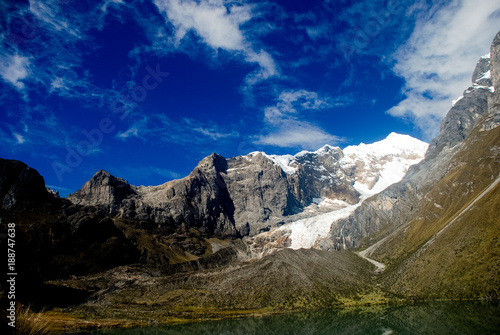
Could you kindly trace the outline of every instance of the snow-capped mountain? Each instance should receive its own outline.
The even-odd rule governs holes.
[[[303,151],[293,155],[268,155],[262,152],[254,152],[247,155],[227,159],[215,153],[202,160],[189,176],[154,187],[136,187],[101,170],[78,191],[68,196],[69,200],[78,205],[98,206],[111,215],[124,219],[140,220],[154,223],[160,232],[179,232],[193,227],[210,236],[227,237],[255,236],[285,226],[289,223],[326,213],[338,217],[332,211],[341,210],[347,212],[367,197],[378,192],[402,177],[410,165],[414,164],[423,158],[427,144],[408,136],[392,133],[385,140],[375,143],[348,147],[344,149],[327,145],[314,152]],[[310,247],[317,239],[306,237],[313,242],[303,242],[306,238],[298,238],[292,230],[291,241],[294,247]],[[313,236],[328,229],[328,223],[306,229]]]
[[[327,145],[314,152],[308,151],[302,151],[295,155],[268,155],[263,152],[253,152],[245,157],[250,161],[254,157],[260,154],[271,160],[277,165],[288,175],[296,174],[300,168],[308,167],[317,171],[316,175],[322,181],[329,183],[340,177],[355,180],[354,187],[364,199],[380,192],[392,184],[401,180],[409,166],[416,164],[422,160],[428,147],[427,143],[406,135],[391,133],[386,139],[370,144],[364,144],[349,146],[342,150],[338,147]],[[332,175],[332,167],[336,169]]]
[[[395,133],[391,133],[386,139],[375,143],[347,147],[343,150],[328,145],[314,152],[303,151],[294,156],[288,155],[284,156],[268,155],[261,153],[252,153],[245,158],[251,161],[253,157],[260,155],[271,160],[285,172],[289,180],[301,179],[300,174],[305,171],[303,178],[311,185],[318,183],[324,188],[319,196],[312,198],[309,204],[297,219],[265,232],[256,238],[256,246],[263,250],[276,247],[288,246],[294,249],[319,247],[322,239],[328,238],[332,223],[349,216],[366,199],[382,191],[389,186],[401,180],[410,166],[419,163],[424,157],[428,144],[412,137]],[[327,191],[339,185],[347,187],[344,191],[331,193]],[[356,192],[356,198],[343,198],[338,196]],[[345,247],[343,239],[340,243],[341,247]],[[277,245],[274,241],[280,241],[282,245]]]
[[[369,197],[382,191],[392,184],[401,180],[408,170],[409,166],[419,163],[423,158],[428,147],[428,144],[407,135],[402,135],[395,133],[391,133],[386,139],[372,144],[361,144],[357,146],[350,146],[344,149],[344,157],[341,161],[341,166],[345,169],[350,169],[354,171],[356,181],[354,185],[355,189],[365,198]]]
[[[314,152],[303,151],[295,155],[265,155],[282,168],[284,172],[290,175],[296,173],[301,165],[308,165],[320,173],[320,180],[332,183],[337,177],[343,177],[354,180],[354,187],[364,199],[380,192],[392,184],[401,180],[410,166],[419,163],[423,158],[428,147],[427,143],[406,135],[391,133],[386,139],[370,144],[364,144],[349,146],[342,150],[340,148],[327,145]],[[331,164],[326,164],[329,159],[333,162],[337,160],[335,167],[341,167],[334,175],[328,173],[331,169]],[[312,200],[317,203],[317,198]]]

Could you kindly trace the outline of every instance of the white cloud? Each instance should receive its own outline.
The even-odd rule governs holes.
[[[317,110],[331,106],[326,100],[320,99],[317,93],[304,90],[297,90],[295,91],[284,91],[280,94],[276,106],[267,107],[265,110],[265,121],[269,124],[276,126],[293,119],[296,119],[299,115],[297,109],[304,110]]]
[[[17,145],[18,144],[23,144],[26,140],[23,136],[17,133],[13,133],[14,136],[16,140]]]
[[[75,37],[79,37],[81,33],[75,26],[62,19],[61,10],[61,1],[43,1],[31,0],[30,3],[29,10],[38,20],[43,22],[47,25],[52,29],[58,31],[64,31],[74,36]]]
[[[439,133],[439,123],[451,107],[452,101],[471,85],[471,76],[475,66],[480,57],[488,52],[491,43],[500,25],[499,15],[495,15],[500,9],[499,1],[480,0],[456,0],[443,8],[432,8],[421,13],[411,37],[394,55],[396,63],[394,67],[395,73],[404,78],[406,82],[403,91],[406,98],[387,112],[394,116],[409,118],[421,129],[426,140],[433,138]]]
[[[342,140],[338,137],[330,134],[320,128],[305,121],[291,120],[286,120],[278,129],[270,134],[261,136],[254,142],[257,144],[268,145],[280,147],[289,147],[294,148],[298,147],[309,150],[315,150],[326,144],[330,144],[333,145]]]
[[[268,126],[269,130],[268,134],[259,136],[255,142],[257,144],[268,145],[282,147],[299,147],[305,149],[316,149],[326,144],[337,144],[341,139],[334,135],[328,133],[319,127],[314,125],[307,121],[301,119],[303,113],[308,110],[320,110],[333,106],[325,99],[321,99],[317,93],[304,90],[296,90],[294,91],[285,91],[280,94],[277,104],[266,108],[264,112],[265,119],[264,121]]]
[[[28,76],[29,72],[28,70],[30,63],[28,58],[16,54],[12,55],[0,56],[0,75],[4,80],[15,86],[18,90],[22,90],[26,87],[22,81]]]
[[[141,139],[145,139],[140,135],[142,134],[146,135],[151,130],[152,126],[147,124],[151,118],[149,117],[144,117],[143,119],[133,123],[126,131],[122,132],[120,132],[116,135],[119,139],[126,140],[130,138],[135,137]]]
[[[226,138],[234,137],[238,137],[239,135],[238,133],[234,131],[230,133],[223,133],[214,128],[204,128],[198,127],[200,128],[194,128],[193,130],[206,136],[210,138],[215,141],[218,140]]]
[[[185,38],[189,31],[193,31],[210,47],[215,50],[222,49],[229,52],[242,54],[247,62],[259,64],[260,69],[249,75],[246,81],[249,85],[278,74],[277,68],[273,59],[265,50],[255,51],[250,41],[245,37],[245,33],[241,26],[252,19],[252,6],[245,4],[234,4],[226,6],[224,1],[220,0],[202,0],[198,1],[190,0],[153,0],[160,11],[175,28],[175,36],[177,46]]]
[[[246,84],[252,85],[258,82],[269,78],[273,76],[278,75],[279,72],[275,63],[271,55],[269,55],[266,51],[262,50],[258,53],[257,53],[252,50],[246,50],[246,61],[253,63],[257,63],[260,65],[260,69],[250,74],[246,77]]]
[[[130,127],[127,131],[118,133],[117,136],[122,139],[124,140],[129,138],[132,137],[141,138],[139,134],[139,129],[135,126]]]
[[[246,46],[246,42],[238,26],[249,20],[250,16],[248,7],[242,7],[238,10],[228,12],[222,1],[202,1],[198,3],[194,1],[166,0],[156,0],[155,2],[159,9],[165,12],[169,19],[176,29],[176,37],[178,41],[182,40],[189,30],[194,30],[211,47],[215,49],[221,48],[230,51],[242,51]],[[234,6],[231,8],[239,8]]]
[[[56,76],[52,79],[52,80],[49,91],[51,93],[55,92],[53,91],[63,90],[67,91],[67,87],[63,78]]]
[[[106,0],[104,4],[102,5],[101,10],[102,12],[106,13],[107,11],[108,6],[115,4],[123,5],[125,3],[121,0]]]

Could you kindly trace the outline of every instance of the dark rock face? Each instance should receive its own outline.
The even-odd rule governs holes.
[[[138,187],[130,185],[121,178],[117,178],[102,170],[98,172],[78,191],[68,196],[68,200],[75,204],[96,207],[113,217],[154,222],[160,233],[165,234],[184,231],[190,228],[195,228],[208,236],[229,237],[237,237],[256,234],[270,226],[279,224],[286,216],[298,213],[318,198],[339,199],[355,205],[360,199],[360,195],[353,187],[355,180],[355,167],[350,167],[346,170],[339,164],[343,154],[340,148],[326,146],[317,152],[309,152],[295,156],[291,166],[284,167],[262,152],[227,159],[217,154],[213,154],[203,159],[188,177],[152,187]]]
[[[395,160],[411,161],[423,156],[417,149],[402,150],[396,145],[370,155],[352,149],[345,154],[340,148],[327,145],[314,152],[302,152],[294,156],[288,155],[283,156],[269,155],[259,152],[227,159],[217,154],[213,154],[203,159],[187,177],[151,187],[138,187],[130,185],[121,178],[116,178],[101,170],[79,190],[67,197],[74,204],[96,207],[113,217],[151,222],[159,234],[183,233],[193,228],[208,236],[225,237],[252,236],[281,225],[296,214],[313,215],[303,212],[305,207],[320,202],[325,198],[337,200],[341,203],[354,205],[362,199],[354,185],[357,180],[370,189],[378,180],[384,165]]]
[[[481,86],[490,86],[492,85],[491,80],[490,78],[484,78],[484,74],[490,71],[490,61],[487,57],[482,57],[478,62],[474,71],[472,75],[472,83],[477,83]]]
[[[340,162],[344,155],[341,149],[337,147],[326,146],[321,149],[321,153],[307,153],[297,158],[297,162],[300,167],[296,176],[291,176],[290,179],[294,193],[303,206],[310,204],[314,198],[326,198],[342,200],[350,204],[356,204],[360,199],[360,195],[353,187],[355,181],[354,172],[350,169],[346,171],[341,167]]]
[[[281,221],[283,217],[298,212],[315,198],[325,197],[338,198],[353,203],[358,202],[359,196],[353,187],[354,180],[342,174],[338,161],[343,153],[337,148],[330,148],[331,154],[322,156],[312,153],[303,156],[297,163],[297,173],[289,175],[284,172],[281,167],[263,154],[236,157],[228,160],[217,154],[213,154],[202,160],[189,176],[154,187],[140,187],[132,186],[122,179],[117,178],[102,170],[98,172],[78,191],[68,196],[69,200],[75,204],[98,207],[110,215],[126,219],[152,221],[158,225],[159,230],[166,234],[185,229],[195,228],[208,235],[221,237],[228,236],[236,237],[257,233],[264,225]]]
[[[497,91],[500,87],[500,34],[497,34],[492,44],[490,53],[491,71],[491,77],[492,83],[495,88],[496,94],[491,94],[488,101],[489,111],[489,115],[488,120],[485,124],[485,130],[489,130],[494,128],[500,125],[500,96]]]
[[[0,208],[5,210],[16,209],[23,209],[31,206],[38,205],[48,200],[50,196],[45,187],[45,183],[43,177],[36,171],[20,161],[0,159]]]
[[[269,220],[274,221],[280,220],[282,217],[293,213],[299,209],[300,205],[292,195],[290,185],[288,184],[286,175],[280,167],[276,165],[269,159],[262,154],[258,154],[251,158],[241,156],[234,158],[228,159],[228,168],[222,176],[227,187],[228,192],[235,205],[235,216],[237,224],[237,229],[244,235],[251,234],[265,226]]]
[[[444,147],[451,148],[463,141],[469,134],[479,119],[485,114],[488,109],[488,98],[491,92],[489,88],[492,84],[491,79],[487,78],[481,79],[491,68],[490,60],[486,58],[481,58],[478,63],[474,72],[472,79],[473,86],[469,87],[464,93],[463,98],[456,102],[442,121],[440,129],[440,135],[430,143],[426,159],[435,159],[439,153]]]

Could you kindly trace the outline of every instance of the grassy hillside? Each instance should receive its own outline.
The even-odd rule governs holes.
[[[396,293],[424,298],[459,298],[498,297],[500,292],[500,217],[498,211],[500,207],[500,185],[493,189],[464,213],[460,215],[500,174],[500,127],[487,132],[480,132],[480,124],[467,139],[463,148],[454,156],[450,169],[444,178],[427,190],[412,221],[395,232],[372,254],[372,258],[388,264],[388,268],[382,278],[384,285]],[[448,225],[440,235],[435,236]]]

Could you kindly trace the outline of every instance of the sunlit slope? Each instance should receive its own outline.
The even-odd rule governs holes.
[[[473,131],[465,142],[464,146],[452,159],[449,170],[442,180],[431,186],[420,201],[413,219],[390,234],[371,255],[375,259],[387,264],[388,268],[383,277],[383,282],[390,290],[407,295],[425,298],[433,297],[444,298],[458,297],[471,298],[494,296],[498,297],[500,289],[500,184],[488,189],[500,175],[500,127],[487,131],[481,131],[481,122]]]

